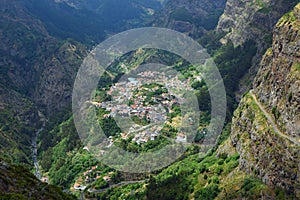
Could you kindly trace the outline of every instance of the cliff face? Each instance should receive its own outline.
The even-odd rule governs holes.
[[[300,120],[300,100],[299,96],[300,92],[300,50],[300,4],[298,4],[293,11],[283,16],[276,25],[274,31],[272,48],[267,51],[261,63],[259,72],[255,80],[253,90],[243,97],[237,110],[235,111],[232,123],[232,134],[226,144],[220,147],[219,153],[233,147],[240,155],[240,169],[244,171],[255,175],[262,179],[263,182],[273,187],[280,187],[285,189],[290,194],[300,198],[300,178],[299,174],[300,168],[300,159],[299,155],[300,151]]]
[[[260,100],[266,107],[267,111],[272,114],[281,130],[292,137],[300,137],[300,79],[300,32],[299,34],[300,26],[300,6],[298,5],[293,12],[286,14],[277,24],[274,31],[274,36],[273,38],[274,42],[272,48],[268,50],[262,62],[261,67],[255,80],[254,83],[255,92]]]
[[[217,31],[224,32],[227,34],[220,41],[224,44],[228,42],[228,40],[232,41],[235,46],[242,45],[249,40],[254,41],[257,48],[257,53],[252,62],[252,66],[250,67],[248,72],[239,84],[239,90],[236,94],[236,99],[239,101],[242,95],[252,86],[246,82],[252,82],[258,70],[259,63],[265,50],[270,47],[272,40],[272,35],[271,33],[274,26],[281,16],[292,9],[296,5],[298,1],[294,0],[258,0],[254,1],[240,0],[228,0],[224,12],[220,18],[217,27]]]
[[[170,28],[190,35],[195,37],[199,37],[208,30],[214,29],[216,25],[220,15],[223,13],[226,1],[227,0],[215,0],[211,1],[207,0],[202,1],[194,0],[169,0],[166,4],[162,11],[159,12],[155,17],[154,26],[160,26]]]
[[[287,12],[293,8],[297,2],[293,0],[271,0],[258,0],[254,1],[240,0],[228,0],[226,4],[225,10],[218,23],[217,29],[220,31],[224,31],[228,34],[223,38],[222,42],[226,42],[229,38],[236,46],[242,44],[246,41],[250,39],[257,41],[257,44],[264,45],[268,39],[268,35],[272,30],[274,26],[280,17]]]
[[[40,70],[38,74],[37,81],[37,85],[34,89],[34,93],[33,98],[37,105],[46,113],[50,115],[54,114],[57,111],[61,111],[64,109],[69,107],[71,103],[71,97],[73,85],[77,71],[80,66],[83,59],[86,54],[85,49],[79,44],[75,42],[68,41],[59,45],[50,56],[46,58],[35,64]]]

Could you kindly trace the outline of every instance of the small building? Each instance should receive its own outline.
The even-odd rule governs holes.
[[[136,108],[137,110],[137,105],[131,105],[131,108],[135,110]]]
[[[47,177],[42,177],[41,180],[42,182],[49,183],[49,178]]]
[[[80,184],[76,182],[74,185],[74,189],[77,190],[81,190],[81,191],[85,190],[87,186],[83,186]]]
[[[88,151],[89,153],[89,148],[86,146],[82,149]]]
[[[79,190],[81,186],[80,184],[76,182],[74,185],[74,188],[75,190]]]
[[[186,142],[187,140],[187,138],[185,134],[183,133],[178,133],[176,139],[176,141],[181,142]]]
[[[158,137],[158,134],[154,133],[151,134],[151,138],[152,142],[154,140]]]
[[[111,181],[111,177],[109,176],[105,176],[104,175],[103,180],[107,182]]]
[[[85,176],[89,174],[89,171],[87,171],[82,174]]]

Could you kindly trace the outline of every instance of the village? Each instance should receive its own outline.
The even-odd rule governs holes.
[[[183,98],[179,95],[181,90],[194,90],[187,85],[189,80],[183,81],[179,80],[177,76],[167,75],[163,72],[145,71],[137,74],[137,77],[133,78],[127,78],[111,86],[106,92],[106,94],[112,96],[112,101],[96,102],[90,102],[96,107],[104,109],[110,113],[108,114],[104,114],[103,118],[111,117],[116,118],[116,117],[132,119],[132,117],[136,117],[144,123],[141,124],[134,122],[131,126],[128,131],[120,133],[117,137],[110,136],[107,140],[111,143],[106,147],[110,147],[116,140],[126,140],[131,136],[133,136],[132,142],[134,142],[140,145],[157,139],[160,135],[160,131],[163,127],[164,123],[170,119],[170,113],[174,112],[172,109],[175,104],[179,106]],[[96,190],[94,183],[102,182],[104,188],[113,184],[112,178],[114,174],[112,171],[103,173],[100,166],[92,166],[89,170],[85,171],[76,181],[73,186],[73,190],[84,191],[87,187],[90,190]],[[180,131],[174,141],[181,142],[186,142],[186,135]],[[88,147],[84,147],[85,150],[89,151]]]
[[[151,71],[145,71],[138,73],[136,78],[128,78],[112,85],[106,94],[112,96],[112,101],[106,102],[93,102],[93,104],[110,112],[109,114],[106,114],[102,117],[119,117],[128,118],[133,116],[137,117],[145,122],[143,125],[133,123],[131,128],[126,132],[120,133],[120,138],[125,139],[125,140],[130,136],[134,135],[132,141],[137,143],[139,145],[147,142],[150,140],[155,140],[159,135],[164,124],[169,118],[167,113],[172,113],[172,106],[175,104],[180,104],[182,100],[181,91],[185,91],[187,90],[192,91],[193,89],[188,85],[189,79],[182,81],[178,79],[178,76],[171,75],[167,75],[163,72]],[[186,140],[186,136],[181,132],[177,137],[178,142],[183,142]],[[110,146],[112,145],[116,138],[110,137]]]

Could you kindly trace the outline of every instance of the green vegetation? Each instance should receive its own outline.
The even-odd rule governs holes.
[[[108,32],[118,32],[122,30],[127,26],[135,26],[140,23],[141,19],[147,16],[142,6],[143,5],[142,1],[135,1],[134,4],[127,0],[121,1],[90,1],[83,3],[79,3],[79,9],[75,8],[64,3],[60,3],[44,0],[35,0],[31,3],[27,3],[26,5],[31,13],[43,22],[48,32],[55,37],[62,39],[72,38],[87,45],[95,45],[104,40]],[[156,1],[147,1],[147,6],[158,9],[159,5]],[[74,5],[77,6],[78,2]]]
[[[97,164],[97,160],[85,150],[79,150],[75,149],[71,152],[68,152],[64,149],[66,145],[66,140],[64,139],[58,145],[53,148],[53,153],[51,161],[52,159],[53,161],[51,167],[49,170],[49,174],[51,182],[52,183],[56,185],[64,186],[64,188],[70,188],[76,177],[77,178],[78,177],[80,173],[82,173],[88,169],[88,168]]]
[[[296,62],[294,65],[296,70],[299,71],[300,71],[300,62]]]
[[[168,93],[168,91],[163,85],[155,83],[150,83],[152,84],[145,84],[143,85],[139,88],[133,91],[134,96],[145,96],[146,98],[143,103],[146,105],[148,104],[153,105],[158,104],[157,100],[155,101],[152,99],[162,99],[161,95],[164,93]],[[131,97],[134,98],[136,97]]]
[[[73,120],[73,118],[69,118],[68,120],[60,124],[47,134],[48,136],[43,132],[43,136],[47,137],[42,140],[48,148],[43,151],[39,156],[41,163],[41,167],[45,172],[49,172],[49,176],[52,183],[56,185],[64,186],[65,188],[69,188],[77,176],[81,172],[90,166],[94,165],[97,163],[96,159],[87,152],[82,150],[79,150],[81,146],[80,141],[77,134]],[[49,140],[46,139],[49,138]]]
[[[92,184],[92,187],[97,190],[105,188],[107,188],[109,185],[106,181],[101,178],[97,180]]]
[[[260,8],[259,11],[260,12],[267,14],[268,13],[272,10],[271,9],[267,7],[266,3],[263,2],[263,0],[255,0],[255,4]]]
[[[190,195],[193,193],[196,199],[212,199],[218,195],[221,190],[220,185],[221,179],[219,178],[225,176],[237,167],[238,163],[238,154],[228,158],[226,154],[221,157],[219,158],[213,153],[204,157],[199,154],[190,155],[182,160],[177,162],[163,170],[155,176],[151,175],[146,184],[148,186],[144,188],[143,184],[138,184],[126,186],[109,190],[98,196],[107,199],[114,197],[120,197],[121,194],[129,195],[129,199],[141,198],[145,196],[149,199],[189,199]],[[123,192],[129,189],[131,189],[129,193]]]
[[[119,133],[121,133],[121,129],[120,128],[112,117],[108,116],[110,117],[108,117],[101,119],[99,123],[101,128],[106,136],[108,137],[110,136],[114,136]]]
[[[297,22],[297,18],[294,13],[294,11],[290,11],[290,12],[286,14],[282,17],[281,18],[277,24],[276,26],[281,26],[285,24],[291,24],[295,22]]]
[[[238,89],[238,83],[241,78],[246,74],[251,65],[252,59],[256,52],[256,48],[253,41],[248,41],[242,46],[244,47],[238,46],[240,47],[234,47],[230,41],[227,45],[222,46],[214,55],[215,61],[223,78],[226,90],[228,110],[229,112],[227,117],[231,118],[231,115],[237,106],[235,100],[235,96],[234,92]]]
[[[94,198],[106,200],[111,199],[118,199],[122,198],[123,199],[130,200],[143,199],[145,195],[145,189],[143,188],[143,184],[137,183],[136,184],[132,184],[115,188],[111,188],[109,189],[105,192],[97,194],[93,193],[90,193],[86,195],[86,196],[90,198]]]
[[[111,95],[109,95],[107,94],[107,90],[104,90],[100,89],[102,90],[97,90],[95,95],[95,99],[98,103],[99,102],[111,101],[112,99]]]
[[[216,196],[219,192],[219,181],[217,176],[225,175],[224,169],[230,165],[236,167],[237,164],[231,165],[234,163],[238,163],[237,157],[230,157],[224,163],[224,158],[217,158],[215,153],[202,157],[198,154],[192,155],[172,165],[157,175],[154,179],[150,179],[148,188],[147,189],[147,197],[151,199],[171,199],[175,197],[178,199],[187,199],[191,193],[195,193],[195,197],[201,199],[210,197],[206,195],[211,195]],[[227,169],[225,173],[229,173]],[[201,181],[196,181],[201,178]],[[200,189],[196,189],[199,187]]]
[[[263,39],[266,44],[272,45],[273,35],[272,34],[268,34],[266,35],[265,35]],[[268,48],[271,49],[272,51],[272,48]]]
[[[185,21],[193,23],[196,21],[193,16],[188,10],[183,7],[181,8],[180,8],[172,12],[170,16],[172,19],[180,21]]]
[[[6,156],[6,159],[14,163],[23,163],[29,166],[31,165],[31,140],[33,135],[37,129],[35,126],[38,127],[39,123],[35,123],[29,116],[37,116],[37,111],[32,102],[16,92],[5,89],[0,85],[0,91],[1,95],[0,98],[5,102],[9,102],[12,104],[10,105],[6,103],[2,104],[2,108],[0,114],[0,150],[1,154]],[[33,124],[29,124],[25,122],[28,121]]]
[[[70,68],[77,69],[73,61],[59,57],[62,55],[70,57],[65,47],[71,41],[55,43],[53,38],[46,38],[35,30],[20,22],[14,23],[10,22],[0,25],[4,38],[13,38],[10,52],[0,52],[0,56],[5,57],[4,66],[0,68],[1,92],[1,97],[6,98],[1,103],[0,122],[0,141],[1,151],[4,155],[0,162],[0,181],[0,199],[74,199],[74,197],[63,193],[60,188],[40,182],[34,177],[26,167],[31,163],[30,152],[31,139],[37,127],[41,127],[41,123],[37,122],[37,111],[33,102],[22,96],[39,92],[38,88],[31,88],[30,84],[38,82],[42,71],[28,71],[30,66],[37,68],[39,63],[47,63],[39,57],[56,58],[63,63],[68,63]],[[173,164],[159,171],[144,176],[148,179],[143,183],[137,183],[109,189],[101,194],[88,194],[90,198],[107,199],[199,199],[237,199],[242,198],[259,199],[262,192],[274,192],[278,199],[286,199],[284,191],[277,189],[272,191],[258,179],[238,170],[239,160],[239,154],[235,152],[221,153],[214,148],[205,155],[200,153],[201,147],[195,145],[190,147],[186,153]],[[50,120],[41,134],[39,144],[39,159],[43,174],[49,176],[51,183],[61,186],[68,190],[75,182],[87,180],[83,173],[97,165],[97,169],[90,173],[92,179],[90,187],[97,189],[107,188],[110,184],[102,179],[110,172],[113,183],[119,182],[124,179],[119,173],[100,163],[86,150],[82,148],[70,111],[66,108],[50,116]],[[75,13],[73,8],[69,7],[65,4],[58,4],[54,6],[45,6],[50,1],[44,0],[34,0],[28,9],[44,23],[50,34],[62,38],[70,37],[88,44],[96,42],[103,39],[105,34],[104,30],[114,33],[119,31],[125,21],[140,16],[140,12],[124,1],[115,9],[119,12],[105,12],[107,6],[111,6],[110,1],[89,16],[89,11],[82,9]],[[200,72],[188,63],[177,56],[160,50],[150,49],[141,49],[131,52],[116,60],[100,79],[95,96],[95,101],[110,101],[112,97],[107,92],[112,83],[118,81],[123,74],[142,64],[153,62],[161,63],[171,66],[182,74],[180,80],[191,78],[191,87],[194,88],[201,112],[199,128],[194,141],[199,144],[206,136],[210,134],[207,128],[210,118],[210,100],[209,89],[204,81],[195,78]],[[231,130],[230,118],[237,105],[235,94],[238,88],[238,83],[247,72],[251,65],[252,59],[257,50],[253,41],[248,41],[242,46],[235,47],[230,41],[226,45],[222,45],[218,42],[225,34],[212,31],[199,38],[200,43],[212,54],[224,80],[227,94],[228,110],[227,122],[222,134],[218,139],[218,146],[226,143]],[[142,153],[154,151],[170,143],[169,138],[175,138],[177,131],[176,122],[182,117],[180,106],[176,103],[171,106],[172,113],[168,113],[170,120],[166,123],[157,139],[139,145],[133,141],[133,135],[125,140],[117,138],[121,131],[114,119],[102,108],[96,109],[98,120],[106,136],[117,140],[116,144],[130,152]],[[185,21],[209,30],[214,28],[222,11],[217,9],[202,18],[197,18],[185,8],[180,8],[171,13],[170,19],[181,21]],[[152,105],[158,103],[151,99],[169,91],[161,85],[154,83],[143,86],[150,90],[137,90],[135,94],[146,96],[146,102]],[[254,102],[248,99],[247,104],[244,108],[250,121],[260,120],[263,116]],[[34,74],[39,75],[31,81],[18,82],[17,77],[15,82],[10,82],[8,72],[18,74],[22,77]],[[278,24],[294,23],[297,19],[294,13],[290,12],[281,19]],[[253,1],[259,8],[261,13],[268,14],[272,11],[262,0]],[[142,118],[135,116],[131,119],[137,124],[144,126],[150,123],[146,117]],[[248,145],[251,135],[246,132],[236,137]],[[280,117],[279,108],[273,107],[272,112],[276,120]],[[271,43],[272,39],[271,34],[267,34],[263,39],[265,43]],[[267,146],[266,150],[271,154],[278,149]],[[5,162],[12,161],[25,164],[25,167]],[[64,77],[68,85],[72,85],[72,78]],[[290,102],[295,95],[291,91],[287,97]],[[4,10],[5,14],[13,16],[17,14]],[[300,64],[296,63],[293,67],[299,72]],[[134,99],[130,99],[128,105],[134,105]],[[2,90],[2,85],[8,88],[9,92]],[[238,109],[237,113],[240,118],[243,112]],[[95,24],[103,24],[100,30]],[[266,54],[271,54],[273,50],[269,49]],[[252,144],[259,146],[259,140]],[[81,62],[81,58],[77,58],[76,62]],[[73,69],[66,74],[73,74]],[[33,22],[32,26],[40,26]],[[117,23],[121,18],[123,23]],[[127,13],[134,13],[130,17]],[[42,49],[40,53],[35,50]],[[19,65],[25,67],[19,69]],[[103,14],[105,18],[99,17]],[[94,143],[98,142],[96,137]]]
[[[133,121],[135,123],[142,126],[145,126],[150,124],[150,122],[147,118],[146,115],[142,118],[141,118],[137,116],[132,116],[131,118]]]
[[[278,107],[273,107],[272,109],[272,113],[276,121],[277,120],[278,120],[281,114],[280,113],[278,109],[276,108]]]
[[[219,194],[220,190],[218,186],[219,185],[212,183],[214,184],[209,184],[207,187],[203,188],[202,188],[195,193],[194,195],[195,199],[203,200],[202,199],[212,200]]]

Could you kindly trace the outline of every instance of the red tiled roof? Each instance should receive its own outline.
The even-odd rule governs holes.
[[[79,187],[81,185],[79,183],[75,183],[74,186],[75,187]]]
[[[135,105],[131,105],[131,108],[136,109],[138,107]]]

